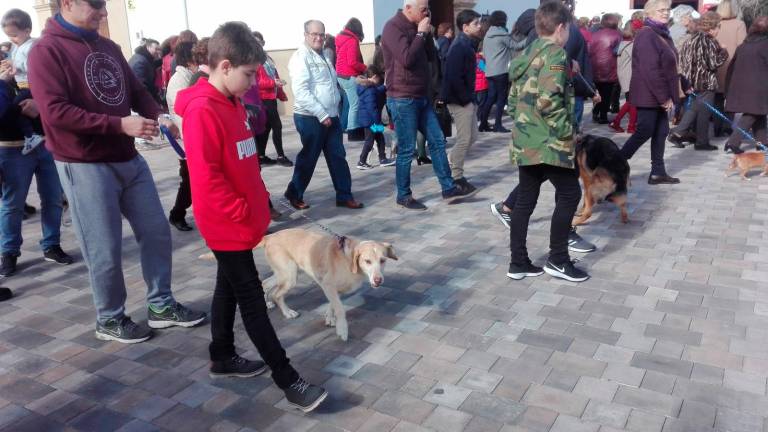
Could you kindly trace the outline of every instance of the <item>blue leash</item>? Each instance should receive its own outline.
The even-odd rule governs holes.
[[[739,127],[731,120],[725,115],[716,108],[707,102],[702,99],[702,102],[710,111],[721,119],[728,123],[733,129],[739,131],[744,137],[753,142],[755,142],[757,148],[762,151],[768,153],[768,147],[762,143],[756,140],[750,133]],[[692,92],[691,95],[695,97],[699,97],[698,93]]]
[[[166,137],[169,141],[172,147],[181,159],[186,159],[186,155],[184,150],[173,136],[168,128],[164,125],[160,125],[160,130]]]

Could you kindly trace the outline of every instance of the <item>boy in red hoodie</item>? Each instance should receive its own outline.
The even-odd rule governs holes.
[[[179,92],[174,110],[184,118],[183,132],[190,176],[195,219],[201,234],[213,252],[218,264],[216,284],[211,307],[211,323],[212,341],[210,345],[211,366],[210,373],[213,377],[223,376],[249,377],[261,374],[269,367],[275,382],[285,393],[287,401],[305,412],[315,409],[328,395],[323,388],[307,383],[292,367],[269,319],[263,290],[255,264],[252,249],[262,240],[270,220],[267,191],[260,175],[257,147],[240,98],[252,87],[259,66],[266,59],[262,48],[245,24],[230,22],[219,27],[209,42],[209,56],[210,78],[200,79],[196,85]],[[266,363],[242,358],[235,352],[233,328],[236,306],[239,306],[246,332]]]

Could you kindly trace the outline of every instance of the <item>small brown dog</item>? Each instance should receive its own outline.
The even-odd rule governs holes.
[[[732,160],[725,173],[725,177],[729,176],[732,170],[738,169],[742,180],[752,180],[746,176],[748,171],[755,168],[762,168],[763,172],[759,175],[764,176],[768,176],[768,164],[765,153],[761,152],[746,152],[734,155]]]

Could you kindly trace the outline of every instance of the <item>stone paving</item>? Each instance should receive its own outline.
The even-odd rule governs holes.
[[[351,339],[343,343],[324,323],[325,298],[305,275],[287,300],[302,316],[289,322],[274,310],[271,317],[295,366],[303,375],[327,388],[331,396],[316,412],[306,415],[290,407],[268,377],[211,380],[207,375],[209,326],[159,331],[149,342],[130,346],[94,339],[94,314],[87,276],[71,227],[63,229],[63,246],[78,259],[71,267],[58,267],[43,261],[39,247],[39,215],[24,223],[25,239],[19,274],[1,282],[15,291],[15,299],[0,304],[0,430],[5,431],[383,431],[538,431],[567,432],[664,431],[768,431],[766,381],[768,374],[768,178],[745,182],[722,175],[728,160],[723,154],[667,149],[668,171],[682,179],[680,186],[647,186],[649,159],[648,144],[635,156],[629,200],[631,223],[623,226],[613,205],[598,205],[592,221],[579,232],[600,247],[597,252],[579,257],[593,278],[580,285],[545,276],[516,281],[505,278],[509,255],[507,230],[489,213],[489,203],[503,198],[516,183],[516,172],[508,163],[507,136],[483,133],[467,164],[467,176],[483,190],[466,203],[443,204],[430,166],[413,167],[415,195],[429,206],[428,212],[412,213],[394,207],[392,167],[353,172],[355,197],[367,205],[363,211],[337,210],[326,166],[321,162],[305,199],[313,206],[306,215],[348,236],[393,242],[401,260],[389,263],[382,288],[367,287],[345,299]],[[179,301],[208,310],[214,283],[215,263],[196,259],[207,250],[197,233],[174,232],[174,287]],[[145,291],[134,241],[125,223],[124,263],[130,315],[145,321]],[[142,152],[152,166],[164,205],[169,209],[177,187],[177,162],[168,148]],[[528,235],[533,262],[543,263],[554,196],[551,187],[545,186]],[[275,197],[281,196],[292,170],[269,166],[262,174]],[[294,213],[273,224],[271,230],[299,226],[315,229]],[[237,344],[243,354],[257,358],[238,317]],[[293,159],[299,140],[286,117],[286,148]],[[359,142],[347,144],[351,166],[358,160]],[[259,250],[256,264],[265,277],[270,272]]]

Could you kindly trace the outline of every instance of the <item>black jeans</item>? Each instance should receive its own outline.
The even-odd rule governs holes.
[[[678,137],[683,137],[690,128],[695,125],[696,137],[696,146],[706,146],[710,144],[709,127],[712,115],[709,109],[705,104],[705,102],[713,105],[715,98],[715,93],[711,91],[700,91],[690,106],[685,112],[679,124],[670,131]]]
[[[628,139],[620,150],[623,157],[629,160],[645,142],[651,139],[651,175],[666,175],[666,171],[664,161],[664,155],[666,139],[669,132],[669,126],[668,113],[662,108],[642,108],[638,107],[638,120],[636,132]]]
[[[373,148],[374,140],[376,143],[380,162],[386,159],[385,144],[385,138],[382,132],[375,133],[368,127],[364,127],[365,141],[360,157],[359,162],[363,163],[367,163],[367,159],[370,152]]]
[[[768,132],[767,127],[768,125],[766,115],[762,114],[757,115],[753,114],[743,113],[737,125],[742,129],[748,132],[752,129],[752,136],[758,141],[764,144],[768,144]],[[739,149],[743,138],[742,133],[735,129],[728,139],[727,146],[733,148]]]
[[[212,341],[209,347],[211,361],[221,361],[229,359],[236,354],[234,343],[234,326],[236,307],[239,306],[242,319],[247,333],[262,358],[272,371],[272,378],[280,389],[286,389],[300,377],[292,367],[269,319],[262,286],[255,264],[252,249],[242,251],[213,251],[218,264],[216,283],[211,309],[211,325]]]
[[[616,83],[610,82],[597,82],[595,84],[601,98],[601,102],[593,107],[593,119],[598,119],[602,121],[607,121],[607,117],[613,97],[613,94]]]
[[[494,105],[496,106],[495,119],[495,123],[494,128],[500,128],[502,125],[502,118],[507,100],[509,88],[509,81],[508,74],[504,74],[487,77],[488,83],[488,94],[484,104],[480,106],[479,112],[480,118],[480,125],[487,126],[491,110]]]
[[[186,215],[186,211],[192,204],[190,181],[188,168],[186,160],[180,158],[179,163],[180,166],[179,171],[179,175],[181,179],[178,190],[174,206],[171,210],[169,218],[172,221],[180,221],[184,219]]]
[[[279,158],[285,156],[282,143],[282,124],[277,107],[277,100],[264,99],[263,102],[267,118],[266,127],[263,133],[259,134],[256,138],[257,144],[257,150],[260,157],[266,156],[266,147],[269,139],[270,131],[272,132],[272,140]]]
[[[731,131],[731,126],[723,120],[718,116],[714,116],[714,133],[716,137],[723,136]],[[715,101],[714,106],[722,113],[724,113],[729,120],[733,121],[735,117],[734,113],[730,112],[725,112],[725,93],[715,93]]]
[[[555,208],[551,219],[550,236],[550,253],[549,258],[552,263],[559,265],[571,260],[568,253],[568,236],[570,232],[572,221],[581,197],[581,188],[579,184],[577,170],[543,164],[519,167],[519,181],[517,198],[510,217],[510,240],[511,260],[512,264],[523,265],[529,260],[526,244],[529,220],[536,206],[542,183],[548,180],[554,185],[556,193]]]

